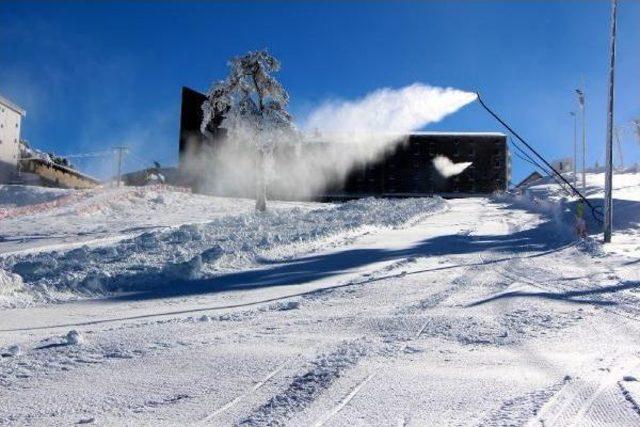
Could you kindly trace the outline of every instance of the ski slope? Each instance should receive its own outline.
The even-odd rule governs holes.
[[[141,189],[113,226],[103,225],[112,215],[103,215],[129,188],[83,195],[66,207],[54,207],[56,214],[31,213],[9,219],[44,238],[39,242],[4,228],[3,267],[8,274],[17,274],[16,264],[27,261],[54,276],[20,275],[20,290],[6,293],[0,323],[0,425],[66,425],[80,423],[103,425],[569,425],[638,425],[640,421],[640,291],[640,260],[626,243],[613,250],[574,240],[569,213],[518,198],[399,201],[366,200],[344,206],[288,203],[273,204],[273,211],[263,218],[255,218],[251,201],[207,198],[161,189]],[[169,253],[185,251],[185,261],[200,256],[223,234],[232,242],[234,232],[247,246],[230,246],[226,258],[179,274],[145,274],[171,261]],[[146,277],[127,288],[98,287],[89,292],[71,280],[70,269],[80,277],[94,275],[98,250],[122,253],[122,258],[102,263],[112,277]],[[89,231],[75,242],[72,205],[92,204],[98,197],[108,201],[76,227]],[[146,212],[159,194],[167,204],[153,217]],[[131,243],[150,233],[148,250],[160,251],[146,260],[144,246]],[[173,240],[184,229],[200,231],[200,238]],[[63,224],[60,230],[46,234],[39,224]],[[248,232],[257,226],[265,236],[264,246]],[[83,262],[71,266],[72,253],[80,248]],[[632,240],[636,230],[630,226],[618,234]],[[131,226],[159,228],[130,230]]]

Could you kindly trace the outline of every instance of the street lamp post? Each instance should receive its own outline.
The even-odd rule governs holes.
[[[583,89],[575,89],[578,96],[578,101],[581,112],[582,118],[582,190],[584,194],[586,191],[586,151],[586,124],[585,101],[585,94]]]

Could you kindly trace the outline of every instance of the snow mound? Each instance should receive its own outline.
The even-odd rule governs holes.
[[[0,268],[0,306],[9,306],[13,305],[12,303],[22,299],[21,295],[25,290],[22,278],[17,274],[4,270]]]
[[[223,216],[203,224],[188,224],[171,228],[153,230],[108,246],[89,247],[83,246],[72,250],[62,251],[11,254],[0,260],[0,268],[21,277],[34,302],[46,302],[100,296],[121,292],[146,291],[179,282],[213,277],[225,272],[256,266],[266,261],[281,260],[330,245],[337,245],[349,238],[384,228],[397,228],[414,224],[427,216],[443,210],[447,204],[439,198],[395,199],[397,200],[369,198],[306,211],[297,207],[286,209],[275,209],[262,213],[251,213]]]
[[[67,334],[65,338],[68,345],[75,345],[82,344],[84,340],[83,336],[77,331],[76,330],[72,330],[67,333]]]

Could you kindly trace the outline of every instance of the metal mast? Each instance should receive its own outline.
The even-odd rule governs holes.
[[[583,89],[575,89],[578,96],[578,100],[582,115],[582,192],[585,193],[586,191],[586,175],[585,177],[586,169],[586,124],[585,101],[585,94]]]
[[[617,0],[612,0],[611,15],[610,65],[609,72],[608,108],[607,121],[606,159],[605,180],[605,192],[604,215],[604,242],[608,244],[611,240],[612,226],[612,199],[613,147],[613,127],[615,74],[616,33],[616,24]]]

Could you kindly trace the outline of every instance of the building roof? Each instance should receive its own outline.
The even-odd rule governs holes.
[[[517,188],[521,188],[526,186],[544,177],[537,171],[534,171],[530,174],[514,187]]]
[[[434,131],[413,131],[408,133],[408,135],[421,135],[432,136],[430,135],[436,136],[440,135],[449,136],[476,136],[499,137],[503,137],[507,136],[503,133],[497,132],[468,132]]]
[[[24,161],[28,161],[41,164],[46,165],[54,169],[58,169],[59,170],[94,183],[99,184],[100,182],[97,178],[87,175],[79,171],[46,159],[38,158],[32,157],[34,158],[22,159],[20,160]]]
[[[22,116],[26,116],[26,111],[9,100],[0,95],[0,104],[1,104],[7,107],[18,113]]]

